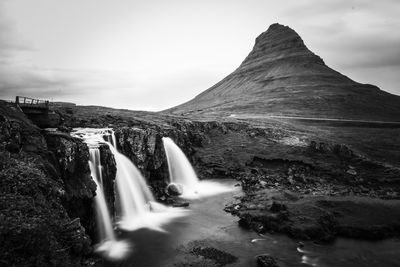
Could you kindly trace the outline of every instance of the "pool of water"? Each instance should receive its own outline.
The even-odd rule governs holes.
[[[117,262],[105,262],[105,266],[123,266],[130,267],[136,266],[145,267],[170,266],[183,261],[185,247],[192,242],[198,242],[204,246],[210,246],[229,253],[237,257],[239,261],[226,266],[258,266],[255,260],[255,255],[266,254],[273,256],[277,259],[280,266],[400,266],[400,240],[393,239],[377,242],[371,242],[348,239],[337,239],[334,243],[327,245],[319,245],[312,242],[304,242],[304,246],[299,248],[297,242],[283,235],[273,234],[259,235],[253,231],[240,228],[237,223],[238,218],[223,211],[225,205],[241,194],[238,190],[234,192],[229,192],[206,198],[191,200],[187,216],[178,218],[163,227],[165,232],[143,229],[132,232],[123,233],[121,237],[131,242],[133,247],[131,254],[124,260]],[[234,187],[235,181],[222,180],[218,182]]]

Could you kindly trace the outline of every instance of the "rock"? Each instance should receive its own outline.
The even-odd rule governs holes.
[[[182,195],[183,191],[183,186],[180,184],[174,183],[172,183],[168,185],[166,189],[168,195],[173,196],[177,196]]]
[[[259,266],[264,267],[277,267],[279,266],[276,261],[272,256],[264,255],[258,255],[257,257],[256,255],[257,262]]]
[[[293,192],[289,191],[290,190],[285,190],[283,193],[284,197],[288,199],[288,200],[295,201],[299,200],[299,196]]]
[[[91,176],[88,164],[89,156],[89,150],[86,144],[81,139],[73,138],[66,134],[60,134],[46,133],[45,137],[48,145],[50,162],[54,167],[54,175],[58,176],[63,181],[65,193],[64,195],[65,207],[68,213],[71,218],[81,218],[82,225],[90,236],[95,239],[97,234],[96,227],[95,212],[92,205],[92,201],[96,191],[96,185]],[[109,186],[108,176],[104,172],[105,187],[107,191],[105,195],[108,202],[113,204],[113,198],[112,193],[107,193],[110,189],[113,190],[113,186]],[[111,184],[114,182],[111,180]]]
[[[354,153],[347,145],[341,144],[335,144],[333,148],[333,152],[337,154],[339,157],[344,158],[351,158],[354,154]]]
[[[358,174],[357,173],[354,169],[349,169],[345,172],[347,173],[354,176]]]
[[[287,208],[285,204],[278,202],[274,201],[271,206],[270,211],[275,212],[277,212],[287,210]]]
[[[237,257],[234,256],[224,251],[211,247],[195,246],[194,248],[193,246],[191,253],[195,255],[205,257],[203,258],[209,259],[213,261],[218,265],[216,266],[224,266],[233,263],[237,261]]]
[[[175,207],[188,207],[189,206],[189,202],[176,202],[178,203],[173,203],[172,206]]]
[[[0,204],[1,208],[0,217],[0,247],[2,252],[0,256],[0,265],[5,266],[80,266],[82,258],[92,252],[91,240],[83,226],[83,218],[87,216],[95,220],[92,206],[93,194],[96,187],[92,187],[90,176],[82,166],[87,166],[88,154],[80,150],[81,146],[68,139],[64,140],[67,145],[50,147],[42,131],[36,126],[31,123],[20,110],[0,101]],[[75,209],[70,207],[72,196],[79,196],[84,200],[83,206]],[[55,137],[57,143],[61,144],[60,137]],[[76,211],[77,216],[70,215],[72,210]],[[14,152],[11,156],[7,148]]]
[[[56,129],[61,132],[70,133],[72,130],[72,128],[67,126],[61,125],[63,126],[60,126]]]

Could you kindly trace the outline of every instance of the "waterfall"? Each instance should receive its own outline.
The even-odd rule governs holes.
[[[111,260],[122,259],[130,250],[130,245],[126,242],[117,239],[113,230],[111,217],[107,205],[104,194],[103,186],[102,169],[100,158],[100,151],[98,147],[101,141],[99,137],[91,131],[86,135],[80,131],[72,133],[72,135],[83,139],[88,146],[89,150],[89,166],[92,178],[96,184],[96,195],[94,198],[96,206],[96,219],[98,232],[100,241],[96,246],[96,251],[100,253],[105,257]]]
[[[115,158],[117,171],[115,179],[119,203],[121,208],[121,214],[119,214],[119,219],[117,223],[120,228],[128,231],[132,231],[141,228],[147,228],[159,231],[165,231],[160,227],[175,218],[184,216],[187,210],[178,208],[172,208],[164,206],[156,201],[145,180],[135,165],[125,156],[116,149],[117,141],[113,130],[108,128],[101,129],[85,128],[76,128],[71,135],[81,138],[90,147],[97,147],[101,144],[107,144]],[[93,177],[96,177],[98,184],[102,185],[102,167],[100,163],[100,155],[98,149],[90,152],[90,156],[94,158],[92,163]],[[106,220],[110,215],[104,215],[101,220]],[[99,225],[105,224],[102,221]]]
[[[180,196],[183,198],[191,199],[214,195],[226,192],[232,191],[232,188],[227,187],[219,183],[211,181],[200,181],[197,176],[191,164],[183,152],[174,142],[171,138],[167,137],[163,137],[162,139],[167,160],[169,171],[170,182],[173,183],[180,184],[183,188],[183,194]]]
[[[95,199],[97,212],[96,216],[97,218],[97,226],[100,240],[106,240],[115,241],[116,239],[113,231],[111,219],[108,208],[106,202],[104,194],[102,182],[99,178],[101,176],[100,153],[98,148],[89,148],[90,155],[89,160],[89,164],[91,175],[95,182],[97,187]]]
[[[111,151],[114,156],[117,166],[116,181],[118,193],[120,200],[121,208],[122,212],[120,221],[118,223],[120,228],[127,230],[135,230],[141,228],[148,228],[159,231],[165,231],[160,227],[173,219],[184,215],[185,210],[176,208],[169,208],[155,201],[155,199],[142,175],[135,165],[124,155],[117,150],[115,134],[111,131],[109,140],[113,142],[106,142],[109,146]]]
[[[187,158],[181,149],[173,142],[171,138],[167,137],[163,137],[162,139],[164,146],[166,154],[168,164],[169,168],[170,181],[173,183],[177,183],[182,185],[188,189],[195,190],[199,182],[199,180],[192,166]]]
[[[117,151],[112,145],[113,144],[107,142],[114,157],[117,165],[116,182],[121,203],[122,215],[122,220],[130,220],[135,218],[150,210],[149,203],[155,201],[153,196],[148,187],[143,177],[133,163],[125,156]]]

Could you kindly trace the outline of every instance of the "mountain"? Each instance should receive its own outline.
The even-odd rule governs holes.
[[[169,113],[183,115],[191,115],[212,114],[220,116],[228,116],[233,114],[256,115],[275,115],[331,118],[396,121],[400,121],[400,97],[386,92],[373,85],[359,83],[328,67],[320,57],[309,50],[305,45],[301,37],[291,28],[278,24],[272,24],[267,31],[258,36],[253,49],[239,67],[232,73],[210,88],[189,101],[165,111]]]

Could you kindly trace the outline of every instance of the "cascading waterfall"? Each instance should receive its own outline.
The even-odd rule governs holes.
[[[115,159],[117,171],[115,179],[119,203],[121,208],[121,212],[118,223],[119,228],[130,231],[142,228],[148,228],[159,231],[165,231],[160,227],[173,219],[184,215],[187,210],[167,207],[155,201],[154,197],[140,172],[132,162],[125,156],[118,151],[116,147],[117,144],[115,135],[113,130],[108,128],[102,129],[80,128],[75,130],[73,135],[82,139],[87,143],[89,147],[95,147],[102,143],[108,145]],[[96,155],[100,151],[94,151],[90,153],[94,158],[93,169],[94,175],[102,181],[100,159],[96,160]]]
[[[144,213],[150,209],[149,203],[152,201],[155,201],[153,196],[146,184],[142,176],[139,171],[129,159],[125,156],[117,151],[110,143],[106,143],[109,145],[110,149],[114,156],[116,163],[117,167],[116,182],[118,189],[120,199],[121,203],[122,214],[122,218],[130,220]]]
[[[89,166],[95,169],[91,170],[92,177],[94,174],[94,178],[102,185],[103,185],[102,168],[101,162],[100,159],[100,150],[97,148],[99,147],[89,147]]]
[[[197,176],[191,164],[183,152],[174,142],[171,138],[167,137],[163,137],[162,139],[167,158],[168,165],[170,178],[170,183],[175,183],[183,187],[183,194],[180,196],[183,198],[191,199],[214,195],[226,192],[232,191],[232,188],[226,186],[216,182],[210,181],[200,181]]]
[[[167,137],[162,138],[167,158],[167,163],[168,161],[170,179],[171,183],[177,183],[182,185],[192,190],[195,190],[199,182],[199,180],[191,164],[181,149],[174,143],[172,139]]]
[[[100,152],[98,147],[101,142],[101,140],[98,135],[90,131],[86,133],[80,130],[72,133],[72,135],[83,139],[89,148],[89,166],[91,173],[91,175],[97,186],[95,199],[96,207],[96,219],[100,242],[96,246],[96,251],[111,260],[121,259],[129,253],[130,249],[130,245],[126,242],[122,240],[117,240],[117,239],[113,230],[111,217],[107,205],[104,194],[103,186],[102,169],[100,158]]]
[[[106,202],[103,189],[102,179],[99,179],[101,176],[100,153],[98,148],[89,148],[90,155],[89,160],[89,165],[92,177],[95,182],[97,187],[95,199],[97,211],[97,223],[99,235],[100,240],[105,241],[107,240],[115,242],[116,240],[115,235],[113,231],[111,219],[108,208]]]
[[[117,167],[116,182],[122,210],[121,219],[118,223],[120,228],[127,230],[134,230],[140,228],[148,228],[160,231],[165,231],[160,227],[172,219],[183,215],[184,210],[175,208],[169,208],[161,204],[156,202],[144,178],[134,164],[124,155],[119,152],[116,148],[116,140],[114,132],[110,132],[112,143],[106,142],[114,156]]]

